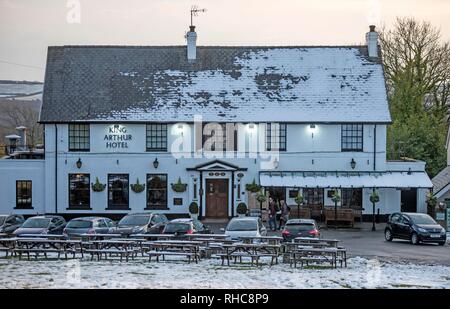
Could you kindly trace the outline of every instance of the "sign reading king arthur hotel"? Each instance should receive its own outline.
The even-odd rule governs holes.
[[[128,149],[129,147],[128,143],[132,141],[133,137],[131,136],[133,135],[128,132],[127,127],[121,125],[115,124],[108,127],[108,132],[104,137],[105,145],[106,149]]]

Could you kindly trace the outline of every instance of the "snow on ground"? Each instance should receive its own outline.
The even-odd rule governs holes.
[[[113,260],[91,261],[87,259],[83,260],[34,260],[0,259],[0,288],[224,288],[368,288],[450,288],[450,267],[433,265],[421,265],[406,263],[381,262],[375,259],[368,259],[355,257],[348,260],[348,267],[335,269],[327,268],[290,268],[288,264],[279,264],[271,267],[267,264],[257,268],[239,264],[233,264],[229,267],[221,265],[219,260],[202,260],[197,264],[174,260],[163,262],[149,262],[145,259],[141,258],[134,261],[124,262]]]

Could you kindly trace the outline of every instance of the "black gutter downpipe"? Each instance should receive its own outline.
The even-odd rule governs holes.
[[[57,161],[58,145],[57,147],[58,141],[58,131],[57,124],[55,124],[55,214],[59,213],[58,212],[58,183],[57,178],[58,172],[57,174],[58,168]]]
[[[200,203],[199,208],[199,220],[202,220],[203,218],[202,214],[203,212],[203,171],[200,171],[200,181],[199,198]]]
[[[373,170],[376,171],[376,138],[377,126],[375,123],[374,128],[374,148],[373,161],[374,159],[373,164]]]
[[[234,215],[234,203],[235,205],[234,198],[234,189],[235,183],[234,185],[235,179],[235,171],[232,171],[232,179],[231,183],[232,181],[231,188],[231,216],[233,219]]]

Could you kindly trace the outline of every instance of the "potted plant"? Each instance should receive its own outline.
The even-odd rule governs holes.
[[[240,203],[239,203],[236,210],[239,217],[244,217],[247,213],[248,209],[246,204],[242,202]]]
[[[172,190],[179,193],[185,192],[187,187],[187,184],[181,182],[181,178],[179,177],[178,181],[174,184],[171,184]]]
[[[130,184],[130,186],[133,192],[138,193],[140,193],[144,191],[145,189],[145,184],[140,184],[138,177],[137,180],[135,184]]]
[[[340,202],[341,198],[339,194],[339,193],[338,189],[334,189],[332,193],[332,197],[331,198],[335,205],[335,211],[334,224],[336,228],[337,226],[337,204]]]
[[[430,216],[434,218],[436,214],[436,208],[437,202],[438,204],[437,198],[432,192],[428,192],[427,197],[426,195],[427,205],[427,212]]]
[[[267,196],[265,194],[261,189],[257,194],[256,196],[256,200],[260,203],[260,209],[262,215],[262,204],[267,201]]]
[[[256,185],[256,181],[257,180],[253,179],[252,183],[248,184],[246,184],[246,190],[252,193],[255,193],[260,191],[261,189],[261,185],[260,187],[257,183]]]
[[[104,184],[100,183],[98,177],[96,177],[96,179],[95,183],[92,183],[91,186],[93,191],[96,192],[100,192],[104,191],[105,187],[106,189],[106,184]]]
[[[304,198],[300,193],[300,191],[298,191],[298,193],[294,200],[298,207],[298,214],[297,212],[298,218],[300,218],[300,208],[303,204],[304,202]]]
[[[197,202],[193,201],[189,206],[189,212],[192,218],[195,219],[198,217],[199,209]]]
[[[380,199],[379,196],[378,192],[374,187],[372,193],[370,197],[370,202],[372,203],[373,209],[372,227],[372,231],[374,231],[376,230],[375,223],[375,204],[379,202]]]

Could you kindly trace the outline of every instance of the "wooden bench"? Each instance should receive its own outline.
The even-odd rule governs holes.
[[[188,262],[189,264],[193,258],[196,263],[198,263],[198,254],[194,253],[195,252],[175,251],[164,251],[152,250],[145,253],[149,256],[149,260],[150,262],[152,257],[156,257],[156,261],[159,262],[159,257],[162,256],[164,261],[166,255],[171,256],[184,256],[188,258]]]
[[[303,206],[299,208],[295,205],[291,205],[293,206],[289,206],[291,210],[290,213],[290,217],[295,218],[310,219],[311,217],[311,210],[309,207],[305,207]]]
[[[353,228],[354,226],[354,216],[353,209],[338,208],[336,212],[335,211],[334,207],[328,207],[324,209],[325,219],[325,223],[328,227],[329,221],[335,222],[334,223],[337,227],[337,222],[345,222],[349,223]]]
[[[0,252],[5,252],[5,257],[7,258],[9,255],[9,251],[10,253],[11,249],[7,247],[0,246]]]
[[[113,249],[85,249],[84,252],[91,254],[91,260],[93,260],[95,254],[97,256],[98,260],[101,260],[102,255],[104,254],[106,259],[107,259],[109,254],[110,258],[112,255],[116,255],[120,256],[120,261],[122,261],[124,256],[128,262],[130,255],[133,260],[138,251],[133,249],[129,250]]]
[[[43,253],[46,259],[48,258],[47,254],[50,253],[56,253],[58,254],[58,258],[59,260],[61,254],[65,254],[65,258],[67,259],[67,253],[68,252],[63,249],[43,248],[16,248],[11,250],[13,251],[13,252],[18,254],[20,259],[22,258],[22,254],[27,254],[27,258],[30,259],[30,254],[34,253],[35,254],[35,258],[38,258],[39,254]]]

